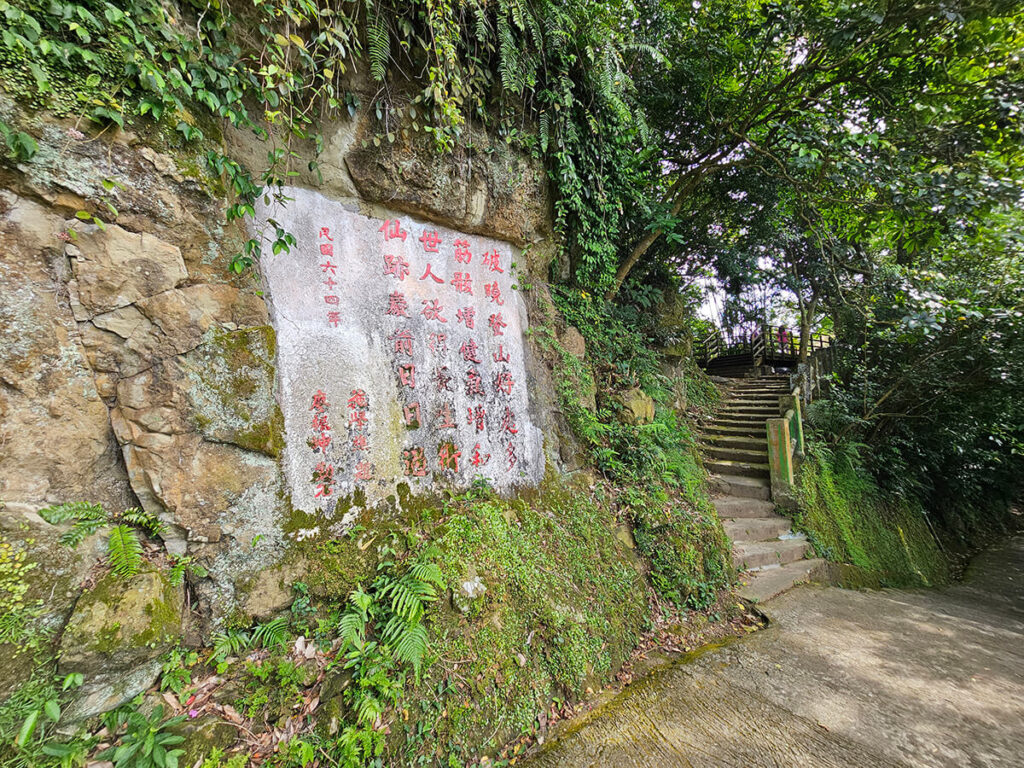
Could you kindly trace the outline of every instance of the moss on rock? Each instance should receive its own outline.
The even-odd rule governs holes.
[[[277,458],[284,448],[284,418],[275,398],[275,370],[276,336],[272,326],[266,325],[241,330],[213,333],[195,350],[186,355],[188,373],[196,386],[188,393],[196,412],[194,417],[198,430],[208,439],[235,444],[243,448]]]

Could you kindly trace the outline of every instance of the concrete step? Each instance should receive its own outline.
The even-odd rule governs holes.
[[[756,438],[766,437],[766,426],[762,423],[756,424],[752,423],[747,425],[713,425],[705,428],[705,433],[709,435]]]
[[[759,499],[736,496],[721,496],[712,500],[720,518],[736,520],[742,518],[754,519],[775,516],[775,508],[772,502]]]
[[[723,406],[727,408],[736,407],[771,408],[777,409],[778,405],[778,398],[774,397],[767,397],[762,399],[750,398],[735,399],[731,398],[724,401]]]
[[[770,476],[770,467],[768,463],[761,463],[724,460],[713,460],[705,463],[706,468],[713,473],[727,475],[734,475],[753,478],[763,478],[767,480]]]
[[[764,602],[788,590],[797,584],[813,580],[823,575],[825,568],[825,561],[821,559],[806,559],[775,567],[767,567],[757,571],[749,572],[741,579],[741,586],[738,593],[741,597],[752,602]]]
[[[727,520],[723,520],[723,526],[727,535],[734,543],[747,542],[764,542],[778,540],[780,536],[791,532],[791,525],[788,519],[778,515],[770,517],[752,518],[743,518]]]
[[[769,407],[739,407],[725,406],[716,413],[716,419],[723,419],[754,417],[763,419],[780,417],[779,408]]]
[[[749,499],[768,500],[770,496],[770,482],[766,479],[755,477],[743,477],[732,475],[713,475],[711,485],[723,494]]]
[[[705,446],[703,450],[705,455],[716,460],[721,460],[759,464],[767,463],[768,459],[768,455],[766,446],[759,450],[739,449],[731,447]]]
[[[753,425],[764,426],[764,423],[771,417],[765,416],[756,416],[748,414],[742,414],[734,416],[730,414],[729,416],[721,416],[711,423],[724,427],[748,427]]]
[[[810,549],[810,544],[805,539],[799,538],[761,542],[740,542],[733,545],[733,562],[736,568],[746,570],[773,565],[782,565],[802,559]]]
[[[765,434],[758,437],[751,437],[739,435],[726,435],[715,434],[713,435],[703,435],[701,441],[706,445],[725,448],[726,447],[748,450],[767,452],[767,440]]]

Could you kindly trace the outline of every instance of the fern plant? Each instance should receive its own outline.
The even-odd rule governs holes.
[[[108,540],[108,556],[113,572],[123,578],[130,578],[137,574],[142,561],[142,545],[134,529],[123,523],[112,527]]]
[[[424,620],[427,605],[437,599],[443,580],[440,570],[433,560],[437,552],[431,548],[419,556],[405,572],[398,576],[396,564],[390,559],[393,551],[386,547],[381,550],[382,559],[377,576],[368,591],[358,588],[352,592],[338,622],[339,635],[343,642],[339,658],[344,659],[344,668],[352,672],[353,684],[345,692],[348,705],[356,714],[356,726],[346,732],[346,749],[370,754],[378,747],[373,740],[363,743],[369,731],[379,727],[387,708],[396,706],[405,687],[407,667],[411,667],[418,681],[428,646],[428,635]]]
[[[48,507],[39,511],[39,515],[47,522],[54,525],[72,521],[72,527],[61,535],[60,543],[68,547],[76,547],[87,537],[95,533],[108,522],[108,517],[101,505],[80,501]]]
[[[139,508],[130,508],[119,514],[108,514],[101,505],[80,501],[76,501],[44,508],[38,512],[46,522],[55,525],[71,522],[71,527],[60,536],[61,544],[71,548],[78,547],[87,537],[96,533],[104,526],[113,524],[107,539],[108,561],[113,572],[121,578],[130,579],[138,573],[143,561],[143,548],[137,528],[150,535],[158,535],[163,529],[162,523],[152,515]]]
[[[278,617],[254,627],[252,637],[252,644],[267,649],[275,647],[286,648],[289,640],[289,623],[286,617]]]

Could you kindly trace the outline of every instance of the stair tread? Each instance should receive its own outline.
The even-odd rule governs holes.
[[[803,559],[806,553],[810,551],[810,546],[807,540],[803,538],[789,538],[768,541],[733,542],[733,563],[737,568],[750,569],[767,566],[780,565]]]
[[[751,542],[764,542],[779,541],[779,537],[791,532],[790,521],[786,518],[776,515],[762,517],[750,518],[726,519],[722,521],[727,536],[736,544]]]
[[[747,468],[766,471],[770,469],[770,465],[767,463],[759,463],[743,461],[736,461],[721,459],[716,459],[707,463],[739,468]]]
[[[811,580],[816,572],[824,567],[825,561],[820,558],[800,560],[782,566],[749,572],[744,579],[744,583],[737,592],[742,598],[755,602],[764,602],[788,590],[797,584]]]
[[[723,496],[711,499],[721,519],[756,519],[775,516],[774,505],[770,501],[738,496]]]

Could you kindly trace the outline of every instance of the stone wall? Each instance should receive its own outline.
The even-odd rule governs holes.
[[[199,600],[196,626],[206,632],[230,618],[237,621],[278,611],[290,602],[289,584],[307,568],[294,552],[296,517],[282,470],[284,431],[277,342],[258,272],[234,277],[226,266],[247,235],[241,227],[224,225],[225,198],[219,180],[206,176],[197,152],[169,148],[160,138],[110,131],[82,138],[74,126],[40,115],[28,116],[0,99],[0,116],[38,138],[39,151],[31,161],[0,167],[0,317],[5,341],[0,353],[0,533],[46,565],[33,571],[29,599],[45,598],[49,623],[60,627],[73,612],[84,580],[101,552],[93,542],[72,552],[58,545],[59,528],[44,523],[36,512],[44,506],[76,500],[100,502],[110,511],[140,505],[163,520],[166,553],[194,555],[210,573],[193,584]],[[389,210],[515,245],[527,282],[544,282],[552,252],[550,203],[543,168],[480,135],[474,152],[439,158],[426,146],[397,143],[379,149],[364,140],[372,129],[359,118],[327,128],[319,178],[301,178],[302,185],[370,218]],[[523,361],[530,403],[548,461],[558,456],[559,441],[552,420],[554,394],[538,350],[528,342]],[[252,138],[234,133],[225,139],[232,152],[257,164],[267,150]],[[83,221],[78,211],[92,212],[103,222]],[[526,313],[535,311],[528,293],[521,300]]]

